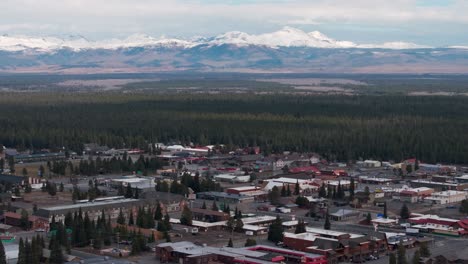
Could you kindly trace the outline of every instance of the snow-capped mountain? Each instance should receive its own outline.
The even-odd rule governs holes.
[[[72,73],[117,72],[194,71],[271,72],[321,72],[338,73],[349,72],[384,73],[468,73],[468,46],[456,46],[444,48],[436,48],[405,42],[391,42],[380,44],[358,43],[333,39],[318,31],[306,32],[288,26],[278,31],[258,35],[232,31],[213,37],[197,37],[186,39],[161,37],[157,38],[141,34],[133,35],[123,39],[116,39],[93,41],[81,36],[50,37],[0,36],[0,72],[49,72]]]
[[[229,32],[210,38],[194,38],[188,40],[173,38],[155,38],[147,35],[137,34],[124,39],[114,39],[98,41],[91,41],[81,36],[72,36],[67,38],[47,37],[7,36],[8,35],[0,36],[0,50],[9,51],[21,51],[29,49],[35,50],[41,52],[55,51],[61,49],[71,49],[76,51],[86,49],[113,49],[139,47],[150,47],[159,46],[168,47],[191,48],[200,45],[222,45],[226,44],[242,46],[255,45],[273,48],[282,47],[299,47],[322,48],[361,48],[366,49],[370,48],[375,49],[379,48],[386,49],[406,49],[429,48],[430,47],[404,42],[392,42],[381,44],[358,44],[348,41],[341,41],[333,39],[320,32],[315,31],[308,33],[298,29],[290,27],[285,27],[277,32],[254,35],[236,31]]]

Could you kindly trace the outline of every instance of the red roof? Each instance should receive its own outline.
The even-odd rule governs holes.
[[[320,171],[317,167],[313,166],[308,166],[306,167],[298,167],[289,169],[290,174],[291,173],[295,173],[308,172],[320,173]]]

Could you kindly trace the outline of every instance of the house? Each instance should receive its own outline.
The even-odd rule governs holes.
[[[29,224],[30,229],[47,229],[49,226],[49,222],[47,218],[40,217],[32,215],[33,216],[28,216]],[[21,214],[16,213],[12,212],[5,212],[4,215],[4,224],[7,225],[19,227],[21,226]]]
[[[357,219],[361,213],[358,211],[346,209],[340,209],[333,213],[329,213],[331,220],[338,221],[340,221],[352,219]]]

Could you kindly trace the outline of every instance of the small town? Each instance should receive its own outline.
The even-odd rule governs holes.
[[[261,264],[268,263],[296,263],[319,264],[350,263],[467,263],[468,231],[468,167],[449,164],[428,164],[414,156],[397,162],[368,159],[342,162],[329,160],[316,153],[301,153],[285,151],[280,154],[266,154],[258,147],[230,149],[224,145],[196,145],[171,143],[150,143],[146,149],[115,149],[94,143],[84,144],[82,154],[64,149],[20,150],[4,147],[0,150],[1,225],[1,240],[4,246],[7,263],[182,263],[186,264],[215,263]]]

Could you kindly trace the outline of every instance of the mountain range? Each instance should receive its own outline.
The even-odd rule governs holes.
[[[64,38],[52,37],[0,36],[0,72],[40,72],[71,73],[130,72],[206,71],[259,72],[334,72],[400,73],[466,73],[468,69],[468,47],[463,46],[443,47],[432,47],[405,42],[389,42],[381,44],[359,44],[349,41],[336,40],[316,31],[308,33],[291,27],[286,27],[278,31],[270,33],[255,35],[235,31],[208,38],[199,37],[190,39],[164,38],[155,38],[145,35],[133,35],[125,39],[114,39],[98,41],[91,41],[82,36],[68,36]]]

